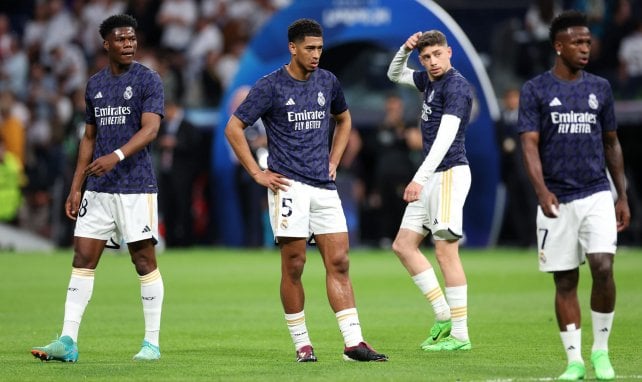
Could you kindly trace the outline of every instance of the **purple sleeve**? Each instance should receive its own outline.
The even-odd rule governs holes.
[[[334,115],[340,114],[347,110],[348,108],[342,88],[337,78],[334,76],[333,83],[333,95],[330,112]]]
[[[604,102],[604,106],[603,111],[600,116],[602,128],[603,131],[613,131],[617,129],[617,126],[614,109],[614,101],[610,85],[606,82],[604,93],[605,97]]]
[[[533,83],[529,81],[522,88],[520,94],[517,129],[518,133],[528,132],[532,131],[537,132],[540,130],[540,116],[537,98],[534,90]]]
[[[272,94],[271,87],[268,80],[264,77],[259,80],[250,90],[246,98],[238,107],[233,114],[245,124],[251,126],[271,108],[272,102]]]
[[[158,114],[162,117],[164,116],[164,92],[162,82],[157,72],[150,71],[149,74],[148,86],[146,86],[144,90],[142,112],[150,112]]]

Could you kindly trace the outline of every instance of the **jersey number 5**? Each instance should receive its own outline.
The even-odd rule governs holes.
[[[281,211],[282,209],[281,216],[283,217],[287,217],[291,216],[293,212],[292,207],[292,198],[283,198],[281,201]]]

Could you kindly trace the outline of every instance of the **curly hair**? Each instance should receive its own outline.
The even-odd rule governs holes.
[[[558,33],[566,30],[571,27],[588,27],[588,22],[587,17],[584,13],[574,10],[569,10],[561,13],[553,19],[549,31],[549,39],[551,44],[554,44]]]
[[[303,40],[306,36],[321,37],[323,36],[323,31],[321,25],[316,21],[312,19],[307,19],[299,19],[293,22],[288,28],[288,42],[297,42]]]
[[[114,29],[124,27],[132,27],[135,31],[138,26],[136,19],[130,15],[122,14],[113,15],[104,20],[100,25],[99,30],[100,35],[104,40]]]

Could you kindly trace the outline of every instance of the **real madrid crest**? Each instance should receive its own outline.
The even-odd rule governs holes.
[[[128,100],[132,98],[133,94],[133,91],[131,86],[127,86],[124,93],[123,94],[124,99]]]
[[[317,101],[320,106],[324,106],[325,104],[325,100],[324,96],[322,92],[318,92],[318,96]]]
[[[599,103],[595,94],[593,93],[592,93],[589,95],[588,102],[590,108],[595,110],[598,109]]]

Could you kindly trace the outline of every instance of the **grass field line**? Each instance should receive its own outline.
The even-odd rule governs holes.
[[[506,379],[490,379],[475,381],[469,381],[472,382],[526,382],[530,381],[535,382],[556,381],[558,378],[548,377],[543,378],[520,378],[510,379],[512,378]],[[642,380],[642,375],[636,375],[624,376],[616,375],[615,380],[629,381],[634,380]]]

